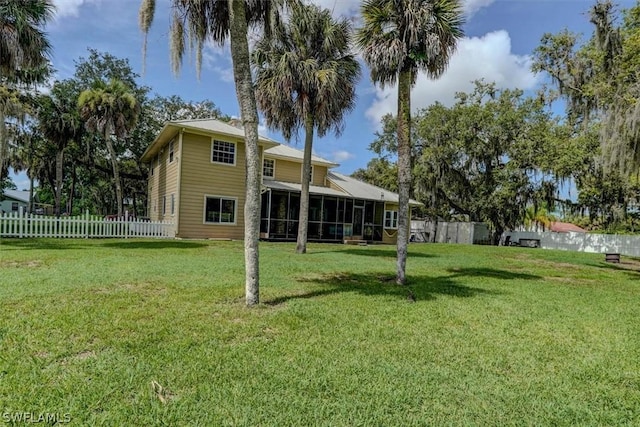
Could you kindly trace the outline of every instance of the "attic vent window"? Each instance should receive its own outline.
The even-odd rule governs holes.
[[[217,163],[221,163],[231,165],[235,165],[236,161],[235,160],[236,147],[235,143],[227,142],[223,141],[213,140],[212,145],[212,162]]]

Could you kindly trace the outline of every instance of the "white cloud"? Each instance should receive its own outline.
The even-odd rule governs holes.
[[[258,125],[258,133],[263,136],[266,136],[270,137],[270,134],[269,129],[266,124],[262,121],[260,121]]]
[[[311,2],[316,4],[319,6],[332,10],[334,16],[338,16],[342,15],[347,16],[351,16],[359,11],[360,6],[361,2],[360,0],[312,0]]]
[[[204,47],[202,54],[203,62],[203,69],[211,69],[220,79],[220,80],[226,83],[233,83],[234,81],[232,62],[228,44],[221,46],[215,43],[207,42]]]
[[[78,17],[80,9],[84,4],[92,3],[96,3],[101,0],[53,0],[53,3],[56,8],[56,19],[58,19],[69,16],[74,17]]]
[[[468,19],[475,14],[479,10],[484,7],[486,7],[493,3],[496,0],[463,0],[463,9]]]
[[[312,0],[311,2],[325,8],[332,10],[334,16],[341,16],[339,15],[358,18],[361,1],[359,0]],[[491,4],[496,0],[462,0],[462,5],[465,15],[469,18],[475,14],[478,10]]]
[[[218,76],[223,82],[230,83],[234,83],[234,78],[233,71],[232,67],[226,68],[215,66],[216,67],[212,67],[212,69]]]
[[[331,158],[332,156],[333,160],[333,161],[338,163],[351,159],[355,157],[354,154],[344,150],[333,151]]]
[[[468,92],[474,89],[473,81],[483,79],[488,82],[495,82],[498,88],[519,88],[525,90],[534,88],[537,83],[536,76],[530,71],[531,57],[515,55],[511,51],[511,39],[506,31],[501,30],[489,33],[480,38],[465,38],[459,43],[457,51],[451,59],[448,69],[440,79],[432,80],[423,74],[419,75],[416,84],[412,90],[412,95],[411,99],[413,111],[426,107],[438,101],[450,107],[454,102],[456,92]],[[367,116],[377,128],[383,115],[387,113],[395,114],[397,109],[397,90],[394,86],[383,89],[376,88],[376,99],[366,112]]]

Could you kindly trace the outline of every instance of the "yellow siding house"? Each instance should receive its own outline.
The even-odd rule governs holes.
[[[153,220],[168,220],[176,223],[176,237],[187,238],[242,239],[244,230],[245,176],[245,158],[244,131],[234,125],[211,119],[168,122],[141,158],[150,164],[148,187],[148,216]],[[396,243],[398,195],[333,171],[337,164],[313,155],[310,196],[308,240],[313,241],[365,240],[372,242]],[[259,142],[263,165],[261,219],[261,238],[272,240],[295,240],[297,235],[303,152],[261,136]],[[420,204],[412,200],[411,205]]]

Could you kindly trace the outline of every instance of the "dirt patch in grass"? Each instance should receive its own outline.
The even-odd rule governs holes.
[[[151,388],[153,393],[157,399],[161,401],[162,404],[166,404],[175,398],[175,394],[169,390],[158,383],[157,381],[153,380],[151,383]]]
[[[154,285],[149,283],[124,283],[120,284],[116,284],[110,287],[93,288],[92,292],[98,294],[114,294],[124,292],[136,293],[143,295],[163,295],[167,294],[168,290],[166,287]]]
[[[633,258],[629,259],[626,259],[622,260],[619,264],[615,264],[619,267],[624,269],[629,270],[640,272],[640,260]]]
[[[74,356],[74,359],[79,360],[84,360],[86,359],[95,357],[96,355],[94,351],[92,351],[86,350],[88,351],[83,351],[79,353]]]
[[[43,264],[42,260],[26,260],[24,261],[0,261],[0,268],[34,268],[39,267]]]
[[[96,357],[96,353],[91,350],[85,350],[68,357],[65,357],[60,360],[60,364],[64,366],[74,362],[81,362],[86,360],[91,359]]]
[[[544,278],[553,282],[555,282],[570,285],[590,285],[595,284],[599,281],[593,279],[589,279],[570,277],[554,277],[548,276]]]

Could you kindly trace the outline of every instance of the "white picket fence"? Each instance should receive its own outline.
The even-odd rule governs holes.
[[[54,217],[29,214],[21,212],[0,213],[0,237],[33,238],[37,237],[48,238],[156,238],[175,238],[175,228],[173,223],[168,221],[148,221],[136,219],[127,215],[119,219],[106,219],[101,216],[89,215],[88,211],[84,215],[72,217]]]

